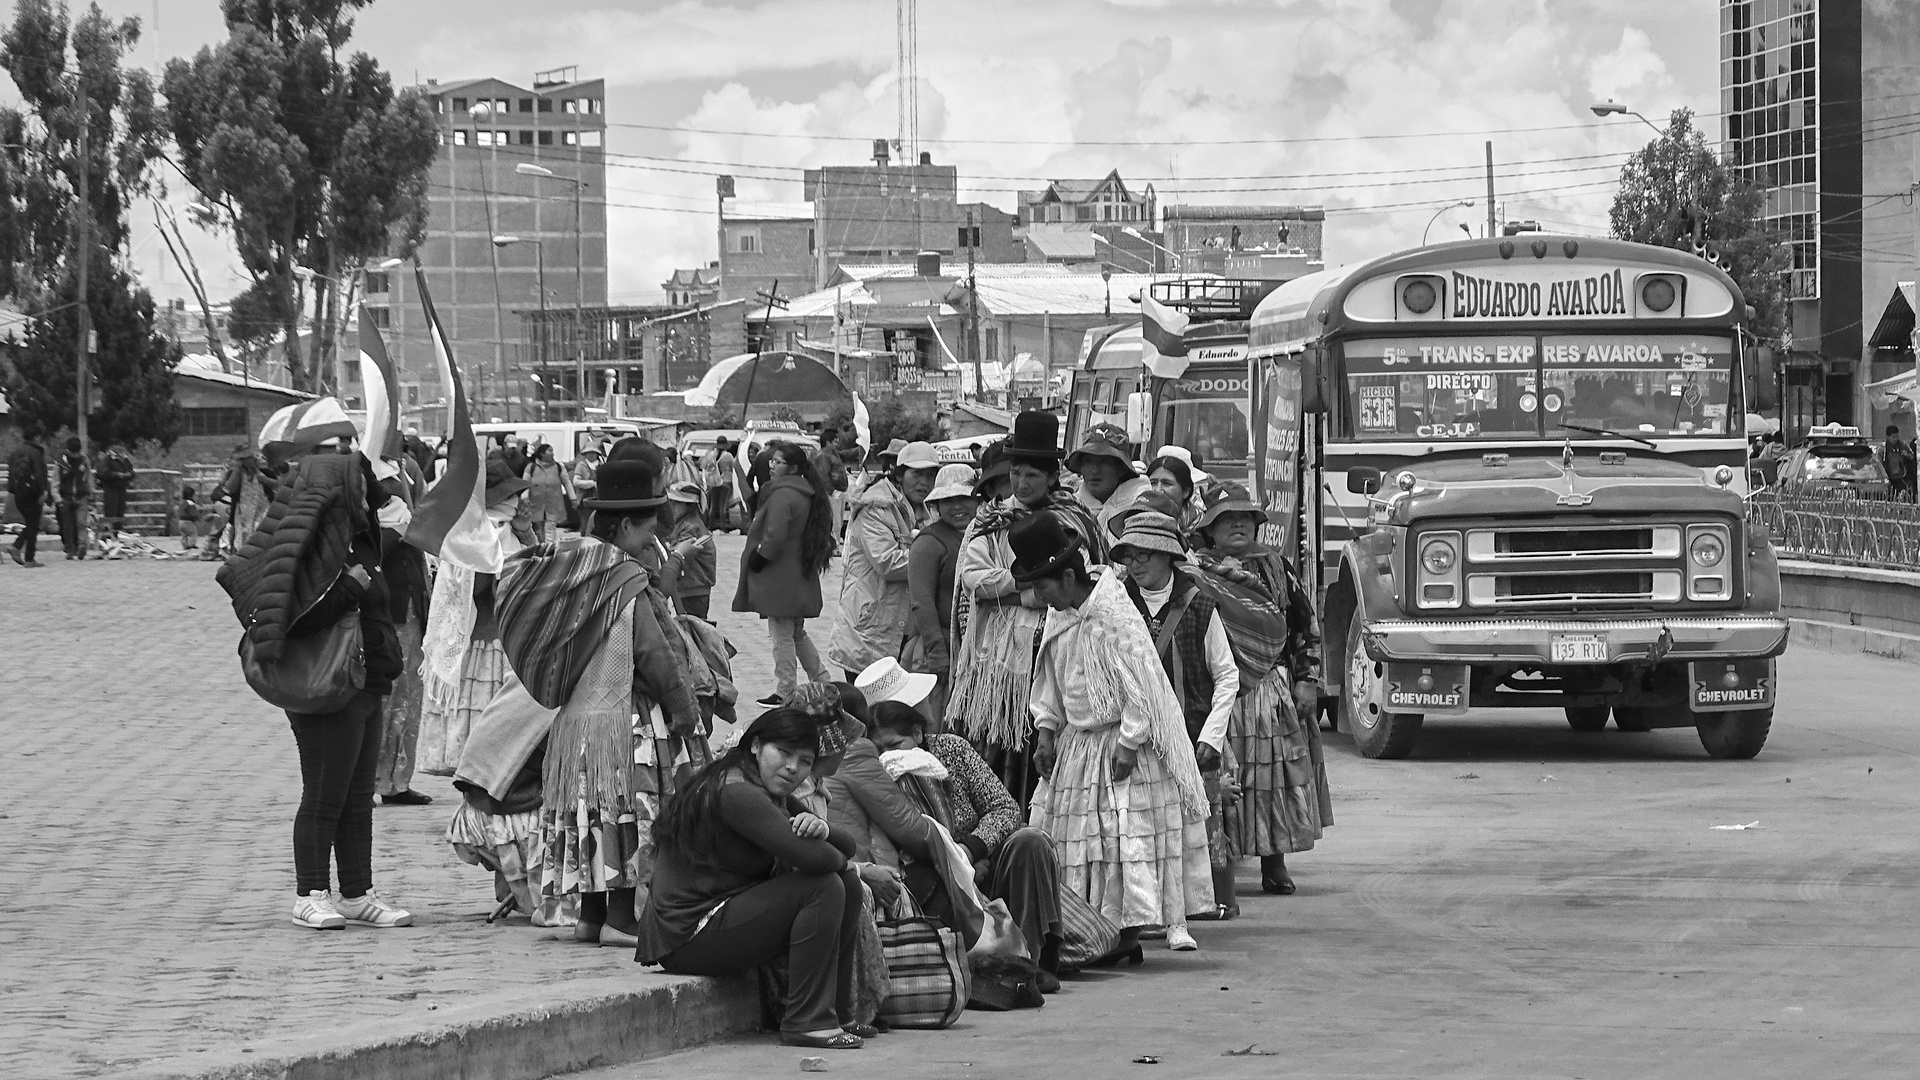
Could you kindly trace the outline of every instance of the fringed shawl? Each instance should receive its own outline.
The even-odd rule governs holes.
[[[1209,802],[1180,704],[1165,673],[1152,640],[1119,575],[1110,569],[1097,569],[1092,593],[1074,614],[1050,610],[1040,648],[1057,679],[1082,681],[1097,726],[1120,723],[1131,715],[1145,719],[1146,737],[1144,745],[1162,756],[1179,791],[1184,812],[1189,820],[1203,820],[1209,815]],[[1077,635],[1066,632],[1077,625],[1082,629]]]
[[[627,621],[628,663],[626,678],[632,680],[630,607],[648,585],[648,573],[641,564],[610,543],[584,538],[528,548],[510,558],[496,585],[495,596],[504,652],[510,665],[536,701],[549,708],[565,707],[590,663],[619,624]]]
[[[567,815],[579,807],[623,810],[632,804],[634,748],[633,631],[631,599],[614,612],[610,625],[587,657],[581,676],[553,719],[544,763],[543,804]]]

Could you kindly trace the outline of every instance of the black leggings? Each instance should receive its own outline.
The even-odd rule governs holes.
[[[788,1032],[823,1031],[850,1023],[856,920],[863,916],[863,896],[857,872],[846,870],[836,874],[789,872],[732,897],[698,934],[661,959],[661,966],[671,974],[722,976],[746,972],[786,955],[789,997],[780,1028]]]
[[[294,822],[294,851],[298,892],[328,891],[330,855],[338,862],[341,896],[352,898],[364,895],[372,886],[371,858],[373,797],[380,744],[382,697],[361,691],[343,709],[326,714],[287,713],[298,745],[303,787],[301,800]]]

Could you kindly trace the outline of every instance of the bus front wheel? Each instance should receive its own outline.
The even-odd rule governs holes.
[[[1400,759],[1409,754],[1417,738],[1424,719],[1423,715],[1387,711],[1383,706],[1384,691],[1381,685],[1385,665],[1367,656],[1362,640],[1362,621],[1357,615],[1349,623],[1347,638],[1346,684],[1340,697],[1339,726],[1350,735],[1364,757],[1379,759]]]

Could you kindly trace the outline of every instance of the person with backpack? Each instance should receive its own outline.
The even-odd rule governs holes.
[[[86,545],[83,535],[86,519],[86,508],[90,505],[93,493],[90,465],[83,451],[83,445],[77,437],[69,437],[57,465],[58,501],[56,505],[56,517],[66,559],[84,559]]]
[[[37,543],[44,506],[52,502],[47,483],[47,464],[44,450],[36,440],[29,438],[9,457],[8,488],[23,524],[23,531],[15,540],[10,550],[13,562],[24,567],[37,568],[45,565],[37,561]]]

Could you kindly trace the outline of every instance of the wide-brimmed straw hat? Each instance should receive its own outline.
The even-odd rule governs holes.
[[[917,705],[925,699],[937,683],[937,675],[908,672],[895,657],[886,657],[872,663],[855,678],[854,685],[871,705],[883,701],[895,701],[908,705]]]
[[[936,476],[935,485],[924,501],[931,503],[952,498],[964,497],[969,498],[974,497],[975,471],[966,464],[955,463],[942,466]]]
[[[1245,487],[1235,482],[1220,482],[1207,487],[1201,494],[1203,510],[1195,526],[1198,530],[1208,528],[1223,514],[1234,512],[1254,514],[1263,522],[1272,521],[1271,515],[1251,499]]]
[[[1041,511],[1027,516],[1012,526],[1008,534],[1008,540],[1014,559],[1010,569],[1016,583],[1024,584],[1056,572],[1070,564],[1083,545],[1082,537],[1063,523],[1052,511]]]
[[[1178,558],[1185,554],[1185,547],[1181,539],[1177,519],[1155,511],[1142,511],[1129,516],[1122,534],[1112,547],[1112,553],[1117,560],[1125,549],[1163,552]]]

